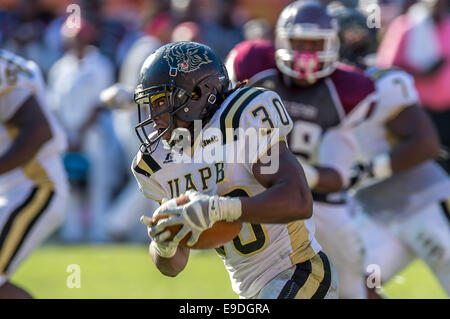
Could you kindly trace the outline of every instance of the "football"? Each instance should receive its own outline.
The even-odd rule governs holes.
[[[230,241],[238,235],[242,227],[242,222],[234,222],[218,221],[210,228],[206,230],[200,235],[199,239],[196,244],[191,247],[187,247],[187,242],[191,236],[189,232],[181,241],[179,245],[186,248],[195,249],[208,249],[220,247]],[[180,225],[176,225],[165,228],[171,231],[171,235],[169,240],[172,240],[174,236],[178,233],[182,226]],[[187,195],[183,195],[175,199],[178,206],[184,205],[184,204],[189,202],[189,198]],[[155,224],[161,219],[166,217],[157,217],[153,217],[152,223]]]

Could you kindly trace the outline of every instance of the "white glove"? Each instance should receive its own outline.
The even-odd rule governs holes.
[[[174,225],[183,225],[172,241],[177,245],[190,231],[192,234],[186,245],[191,247],[197,242],[200,235],[203,231],[213,226],[214,223],[220,220],[225,220],[229,222],[233,221],[239,218],[242,214],[241,201],[237,198],[219,197],[218,195],[210,196],[194,191],[185,192],[191,201],[181,206],[177,206],[175,199],[169,200],[158,208],[155,212],[155,216],[168,216],[168,218],[160,221],[156,226],[150,228],[149,235],[151,237],[162,232],[166,227]]]
[[[171,241],[167,241],[171,234],[168,230],[158,234],[154,235],[150,233],[152,226],[152,222],[151,224],[152,219],[146,216],[142,216],[140,220],[143,224],[147,226],[148,234],[152,241],[151,244],[158,255],[165,258],[170,258],[174,256],[177,250],[178,244]]]
[[[390,177],[393,173],[392,171],[390,157],[389,153],[381,153],[373,158],[370,162],[366,163],[356,163],[352,168],[352,172],[349,187],[355,187],[355,188],[368,186]]]
[[[100,94],[100,99],[103,104],[110,108],[123,109],[128,109],[134,106],[133,95],[133,91],[131,88],[120,83],[116,83],[111,86],[103,90]]]

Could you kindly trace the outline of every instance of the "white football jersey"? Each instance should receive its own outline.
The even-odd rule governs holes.
[[[45,85],[40,71],[38,67],[34,62],[26,60],[6,50],[0,50],[0,156],[8,150],[18,133],[18,129],[8,124],[9,121],[31,95],[35,96],[52,129],[53,137],[41,147],[34,159],[32,159],[24,166],[0,175],[0,193],[5,193],[23,182],[38,184],[56,184],[61,187],[66,187],[65,180],[66,176],[61,163],[60,154],[66,147],[66,140],[65,135],[54,117],[50,112],[45,99]]]
[[[366,104],[363,108],[355,109],[355,113],[350,113],[347,121],[359,120],[353,131],[356,136],[358,144],[358,149],[357,160],[364,162],[368,161],[378,154],[389,151],[395,144],[395,140],[386,127],[386,123],[397,116],[401,111],[410,106],[419,104],[419,99],[412,76],[401,70],[387,70],[378,76],[374,75],[373,77],[376,89],[376,102],[370,104]]]
[[[389,152],[397,145],[398,141],[389,131],[386,124],[406,108],[415,105],[420,105],[418,94],[415,88],[412,76],[401,70],[393,69],[379,70],[372,75],[376,86],[376,103],[367,105],[365,109],[355,110],[361,113],[350,114],[349,118],[357,145],[356,162],[368,162],[378,154]],[[442,200],[450,196],[450,181],[446,173],[434,162],[430,160],[411,169],[396,174],[379,182],[368,180],[366,184],[361,184],[355,196],[367,212],[380,216],[385,215],[389,219],[417,212],[425,206],[435,201]]]
[[[139,152],[133,161],[132,170],[140,188],[144,195],[153,200],[160,201],[164,198],[174,198],[191,189],[211,195],[216,194],[223,196],[239,197],[254,196],[266,190],[253,176],[252,166],[270,146],[284,139],[292,128],[292,122],[283,105],[280,98],[275,92],[258,88],[249,87],[239,89],[230,95],[207,123],[193,145],[191,155],[166,149],[160,142],[155,152],[150,155]],[[254,296],[270,280],[279,273],[294,265],[310,259],[322,249],[314,237],[314,223],[312,218],[307,220],[301,220],[285,224],[256,224],[244,223],[241,231],[238,236],[224,246],[216,249],[222,259],[229,273],[233,289],[240,297],[247,298]],[[243,143],[245,135],[234,136],[230,129],[241,129],[240,133],[259,138],[256,143]]]

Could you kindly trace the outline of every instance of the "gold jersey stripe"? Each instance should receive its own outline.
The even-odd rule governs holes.
[[[293,265],[304,262],[310,259],[316,255],[316,253],[312,247],[309,238],[310,233],[305,224],[304,220],[298,220],[287,224],[287,228],[292,248],[292,252],[289,256]]]
[[[386,138],[387,141],[391,148],[395,147],[400,141],[400,138],[393,134],[391,130],[387,129]],[[389,122],[397,117],[405,108],[405,106],[397,106],[390,114],[386,119],[385,121],[386,123]]]
[[[235,97],[228,103],[220,116],[220,127],[222,134],[222,143],[225,144],[228,142],[233,141],[233,119],[240,108],[243,107],[245,108],[249,101],[244,104],[244,103],[249,96],[258,91],[256,88],[247,87],[238,91]]]
[[[390,131],[392,130],[387,129],[386,132],[386,140],[390,146],[392,148],[396,146],[400,141],[400,139],[395,135]]]
[[[404,105],[400,105],[400,106],[395,107],[386,119],[385,122],[388,122],[396,118],[406,107]]]
[[[49,187],[53,188],[54,185],[52,180],[49,177],[46,171],[36,158],[34,158],[24,165],[22,167],[24,174],[28,179],[32,180],[35,185],[43,187]],[[8,134],[13,141],[19,133],[19,129],[17,127],[10,125],[5,125]]]
[[[4,125],[11,140],[14,140],[17,136],[19,132],[18,128],[10,124],[6,124]]]
[[[253,89],[250,89],[241,96],[232,106],[225,118],[225,141],[233,141],[233,133],[234,133],[232,129],[233,127],[232,122],[235,115],[237,111],[242,105],[245,100],[251,95],[256,92],[256,89],[251,88]],[[245,104],[244,107],[246,106]]]
[[[34,221],[37,216],[41,214],[48,205],[50,199],[53,194],[53,188],[49,187],[40,187],[26,200],[26,204],[17,211],[13,213],[11,221],[7,221],[10,227],[5,227],[1,232],[7,232],[6,234],[2,233],[1,235],[2,239],[0,253],[0,272],[5,271],[11,260],[14,256],[20,245],[24,236],[26,236],[29,225]]]
[[[319,288],[320,284],[323,280],[325,272],[323,263],[319,255],[317,254],[310,260],[311,264],[311,272],[308,277],[305,283],[299,290],[296,295],[294,299],[311,299]]]
[[[7,95],[10,92],[16,87],[14,86],[10,86],[4,89],[5,90],[0,91],[0,99]]]
[[[23,166],[23,169],[25,176],[34,182],[34,184],[40,187],[48,187],[53,189],[54,185],[52,179],[48,176],[46,171],[40,163],[35,159]]]
[[[146,162],[141,159],[140,159],[137,164],[138,167],[142,170],[146,172],[150,175],[152,175],[154,173],[152,169],[148,166]]]
[[[137,164],[137,169],[135,166],[135,171],[142,174],[143,173],[148,177],[150,176],[161,169],[161,168],[157,162],[151,156],[147,154],[143,154],[142,152],[138,152],[136,160]]]

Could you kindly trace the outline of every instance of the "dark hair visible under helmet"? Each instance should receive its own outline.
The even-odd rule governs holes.
[[[174,42],[161,47],[149,56],[145,61],[141,69],[138,85],[135,91],[134,100],[138,104],[139,122],[135,128],[142,145],[141,150],[147,152],[153,152],[157,143],[175,124],[173,117],[175,116],[181,120],[187,122],[206,119],[220,106],[224,99],[230,83],[226,69],[222,61],[208,46],[194,42]],[[150,140],[148,132],[144,128],[153,123],[157,117],[167,112],[170,116],[169,126]],[[165,97],[167,108],[154,114],[153,102],[161,97]],[[148,111],[144,117],[144,108]],[[192,99],[195,94],[196,98]]]

